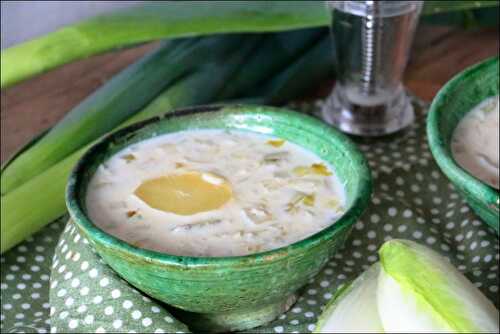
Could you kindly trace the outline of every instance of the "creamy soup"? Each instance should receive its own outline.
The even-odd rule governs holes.
[[[280,139],[241,131],[195,130],[160,136],[129,146],[112,157],[98,168],[89,184],[86,201],[86,205],[89,216],[103,230],[135,246],[176,255],[195,256],[231,256],[244,255],[278,248],[306,238],[335,222],[344,212],[345,201],[344,190],[332,167],[310,152],[292,143]]]
[[[462,167],[481,180],[498,189],[499,187],[499,97],[495,96],[484,101],[467,114],[459,123],[453,135],[452,142],[452,150],[454,158]]]

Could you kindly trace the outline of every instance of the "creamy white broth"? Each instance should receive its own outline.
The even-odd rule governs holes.
[[[468,113],[459,123],[453,134],[452,141],[452,152],[455,159],[463,168],[479,179],[498,189],[499,187],[499,139],[499,97],[497,96],[485,100]]]
[[[196,130],[164,135],[129,146],[112,157],[97,169],[88,187],[86,205],[89,216],[101,229],[135,246],[176,255],[195,256],[231,256],[244,255],[279,248],[308,237],[333,223],[343,214],[345,203],[344,189],[332,168],[314,154],[292,143],[276,138],[240,131]],[[186,185],[195,184],[198,190],[192,192]],[[160,195],[171,196],[169,201],[163,201]],[[168,187],[168,193],[163,193],[162,187]]]

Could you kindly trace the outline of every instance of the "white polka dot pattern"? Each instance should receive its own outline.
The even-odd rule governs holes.
[[[68,223],[62,234],[53,259],[50,295],[52,332],[99,332],[134,331],[138,333],[151,332],[188,332],[187,327],[175,319],[161,305],[142,295],[118,276],[101,261],[88,245],[84,243],[85,238],[80,235],[74,224]],[[67,253],[73,254],[68,258]]]
[[[57,238],[67,221],[67,216],[50,224],[43,230],[0,257],[1,268],[0,283],[1,298],[0,317],[0,332],[28,332],[49,333],[49,316],[55,314],[55,309],[50,309],[48,301],[49,279],[52,256],[57,242]]]

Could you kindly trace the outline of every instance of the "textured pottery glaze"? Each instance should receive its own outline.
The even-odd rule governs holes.
[[[349,139],[327,125],[311,117],[282,109],[252,106],[229,106],[225,107],[203,107],[187,109],[148,120],[123,129],[104,139],[85,154],[75,168],[69,180],[66,197],[67,205],[72,218],[97,252],[117,273],[131,284],[151,296],[183,311],[173,313],[196,330],[219,332],[248,329],[267,323],[289,308],[296,300],[296,291],[316,275],[329,259],[342,245],[356,221],[368,204],[371,192],[370,172],[363,157]],[[234,129],[278,136],[308,149],[333,166],[345,187],[347,213],[329,227],[303,240],[282,248],[246,256],[228,257],[197,257],[175,256],[134,247],[102,231],[89,220],[84,201],[89,181],[98,166],[126,146],[159,135],[190,129]]]
[[[499,211],[500,204],[499,191],[474,177],[458,165],[453,158],[450,145],[453,132],[462,118],[478,104],[488,98],[499,94],[499,60],[497,56],[467,69],[456,76],[445,85],[438,93],[431,106],[427,122],[427,131],[430,147],[433,155],[441,169],[462,194],[473,209],[487,224],[499,232]]]

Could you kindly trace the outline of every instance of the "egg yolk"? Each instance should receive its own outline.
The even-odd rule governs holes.
[[[191,215],[202,212],[214,210],[221,207],[232,198],[232,188],[228,181],[220,176],[210,173],[188,172],[188,173],[168,175],[144,181],[133,193],[149,206],[156,209],[179,215]]]

